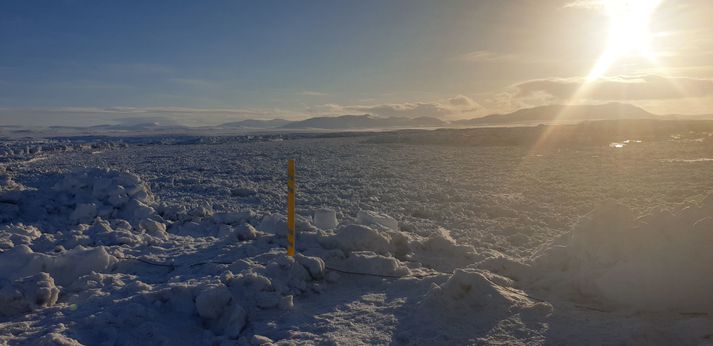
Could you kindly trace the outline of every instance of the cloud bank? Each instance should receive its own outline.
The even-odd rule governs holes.
[[[384,117],[437,117],[444,118],[473,113],[480,111],[484,108],[470,98],[464,95],[458,95],[451,98],[437,102],[415,102],[384,104],[370,105],[349,105],[327,104],[309,107],[307,111],[314,115],[333,115],[356,114],[369,114]]]
[[[569,100],[579,92],[578,97],[590,100],[605,101],[668,100],[686,98],[699,98],[713,96],[713,80],[682,77],[666,77],[654,75],[644,75],[640,76],[623,76],[608,78],[586,84],[583,79],[541,79],[528,81],[514,85],[516,90],[515,97],[522,98],[532,97],[538,95],[548,95],[559,100]]]

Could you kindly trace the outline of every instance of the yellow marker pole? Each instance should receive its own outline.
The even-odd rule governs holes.
[[[295,159],[290,159],[288,163],[288,210],[287,214],[288,232],[288,256],[295,256],[295,240],[296,236],[295,225],[295,194],[296,190],[295,169]]]

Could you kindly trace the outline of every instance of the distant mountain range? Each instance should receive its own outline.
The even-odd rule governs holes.
[[[496,114],[483,117],[464,120],[453,121],[450,125],[461,126],[511,125],[524,124],[564,122],[578,122],[590,120],[610,120],[633,119],[645,119],[660,118],[660,116],[653,114],[633,105],[622,103],[609,103],[600,105],[571,105],[567,106],[559,105],[552,105],[521,109],[511,113],[505,114]]]
[[[434,117],[419,117],[415,118],[399,117],[378,117],[370,115],[349,115],[314,117],[299,121],[291,121],[282,119],[264,120],[256,120],[252,119],[222,124],[220,128],[267,129],[315,129],[338,130],[376,129],[446,127],[529,125],[543,123],[568,122],[579,122],[589,120],[644,119],[658,118],[660,117],[633,105],[621,103],[609,103],[600,105],[573,105],[569,106],[557,105],[552,105],[523,109],[507,114],[495,114],[477,118],[447,122]]]
[[[220,127],[233,128],[256,129],[262,129],[277,128],[282,127],[291,123],[292,121],[281,119],[263,120],[249,119],[245,120],[221,124]]]
[[[217,126],[221,128],[262,129],[328,129],[333,130],[356,129],[408,128],[435,127],[447,126],[447,122],[434,117],[419,117],[415,118],[399,117],[389,117],[383,118],[366,114],[364,115],[351,115],[315,117],[299,121],[291,121],[283,119],[261,120],[250,119],[241,121],[225,123]]]
[[[367,115],[342,115],[344,116],[326,117],[318,117],[310,118],[305,120],[292,122],[280,127],[286,129],[370,129],[393,128],[430,127],[437,127],[446,125],[447,123],[439,119],[431,117],[405,118],[407,117],[388,117],[384,118]]]
[[[230,133],[236,130],[254,131],[259,130],[269,131],[290,130],[359,130],[441,128],[491,126],[511,126],[562,123],[573,123],[596,120],[653,119],[684,120],[694,120],[713,119],[713,115],[709,116],[701,115],[690,116],[678,115],[655,115],[633,105],[622,103],[610,103],[598,105],[573,105],[569,106],[553,105],[522,109],[506,114],[495,114],[482,117],[448,122],[434,117],[379,117],[371,115],[350,115],[314,117],[298,121],[279,119],[264,120],[252,119],[230,122],[215,126],[192,127],[180,125],[168,119],[136,118],[124,119],[119,124],[84,127],[60,126],[50,126],[47,130],[71,133],[117,132],[122,133],[208,133],[220,132]],[[2,131],[16,131],[17,129],[6,129]]]
[[[157,122],[138,122],[131,124],[110,124],[87,126],[49,126],[48,128],[52,130],[61,131],[65,130],[66,131],[79,130],[92,132],[163,132],[171,130],[180,130],[188,128],[182,125],[170,124],[164,124]]]

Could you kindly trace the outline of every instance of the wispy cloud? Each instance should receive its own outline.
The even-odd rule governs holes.
[[[448,60],[452,62],[468,64],[514,64],[526,65],[537,64],[559,64],[561,61],[554,59],[538,56],[534,56],[531,54],[526,57],[511,53],[503,53],[486,50],[478,50],[455,55]]]
[[[157,76],[167,76],[176,74],[176,72],[173,68],[160,64],[140,62],[133,63],[100,63],[88,66],[77,63],[67,65],[73,68],[82,69],[89,67],[95,70],[106,71],[114,73],[118,73],[134,75]]]
[[[605,2],[602,0],[576,0],[567,3],[562,7],[567,8],[580,8],[594,10],[600,10],[605,8]]]
[[[466,62],[483,63],[506,62],[512,62],[518,60],[515,56],[511,54],[503,54],[490,51],[486,50],[478,50],[457,55],[452,59],[455,61]]]
[[[186,86],[194,88],[202,89],[211,88],[221,87],[223,85],[215,81],[203,79],[193,78],[186,78],[177,77],[173,78],[168,78],[168,81],[179,85]]]
[[[305,90],[306,91],[301,91],[297,93],[297,95],[304,96],[326,96],[329,94],[317,91]]]

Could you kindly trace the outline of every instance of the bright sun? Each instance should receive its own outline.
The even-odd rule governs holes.
[[[663,0],[602,0],[601,4],[605,9],[610,21],[607,47],[588,76],[589,81],[599,79],[619,58],[637,56],[654,60],[655,54],[652,48],[652,35],[649,30],[649,26],[652,16]]]

